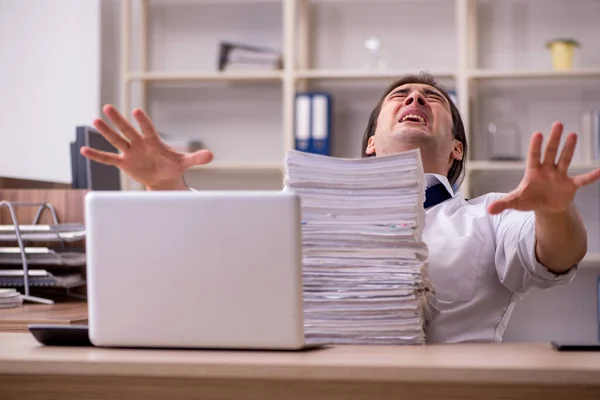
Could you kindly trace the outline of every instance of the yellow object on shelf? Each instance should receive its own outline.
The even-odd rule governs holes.
[[[547,43],[547,47],[551,50],[552,64],[554,70],[563,71],[571,69],[573,65],[574,49],[580,46],[578,42],[572,39],[555,39]]]

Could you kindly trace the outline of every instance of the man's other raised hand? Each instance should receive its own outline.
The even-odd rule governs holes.
[[[208,164],[213,158],[213,154],[207,150],[201,150],[191,153],[178,152],[164,142],[158,134],[151,119],[142,109],[133,110],[133,115],[140,127],[140,131],[136,130],[112,105],[107,105],[102,108],[104,113],[117,129],[116,131],[101,119],[96,119],[93,124],[99,132],[121,153],[119,154],[104,152],[85,146],[80,149],[82,155],[96,162],[116,166],[136,181],[146,186],[147,190],[183,190],[187,189],[182,175],[192,166]]]

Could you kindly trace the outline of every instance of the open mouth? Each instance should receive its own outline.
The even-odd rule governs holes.
[[[429,122],[427,115],[422,111],[414,108],[411,110],[405,110],[400,116],[398,120],[399,123],[408,123],[415,124],[427,127]]]
[[[421,125],[426,125],[426,121],[422,116],[414,114],[408,114],[404,116],[403,116],[400,121],[401,123],[409,121],[409,122],[413,122],[423,124]]]

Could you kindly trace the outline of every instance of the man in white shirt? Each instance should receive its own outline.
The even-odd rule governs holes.
[[[426,328],[427,342],[500,342],[516,299],[530,288],[544,288],[571,281],[587,249],[586,229],[573,203],[577,189],[600,178],[600,170],[571,178],[566,173],[574,152],[577,136],[570,132],[561,154],[557,157],[563,126],[559,123],[554,124],[542,159],[542,134],[538,132],[532,136],[523,180],[515,190],[507,194],[494,193],[468,200],[456,193],[463,175],[467,149],[465,134],[460,115],[447,93],[427,73],[417,76],[408,76],[390,85],[371,114],[363,141],[363,156],[383,156],[415,148],[420,148],[430,198],[439,197],[441,202],[425,203],[427,217],[423,237],[429,248],[429,275],[435,292],[434,313]],[[183,179],[184,172],[190,167],[209,163],[213,157],[211,151],[203,150],[188,154],[176,152],[161,141],[149,117],[139,108],[133,114],[142,131],[137,130],[110,105],[104,107],[104,112],[120,132],[115,131],[99,118],[93,124],[122,154],[115,155],[84,147],[81,154],[99,162],[116,166],[150,190],[189,190]]]
[[[408,77],[390,85],[371,114],[363,140],[363,156],[386,155],[413,148],[420,148],[429,189],[440,183],[450,199],[426,208],[426,221],[423,237],[429,248],[430,278],[436,293],[434,304],[437,312],[427,327],[427,342],[496,342],[501,340],[516,300],[530,288],[544,288],[571,281],[588,246],[585,227],[573,203],[574,194],[578,188],[597,179],[600,175],[597,170],[571,179],[566,173],[574,152],[577,136],[571,132],[558,159],[557,153],[563,126],[559,122],[553,125],[543,159],[542,154],[542,133],[535,133],[531,140],[524,178],[519,186],[507,195],[493,193],[468,200],[455,192],[463,175],[467,146],[464,128],[458,110],[444,90],[428,74],[417,77]]]

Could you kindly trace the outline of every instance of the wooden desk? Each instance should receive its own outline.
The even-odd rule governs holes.
[[[322,400],[351,399],[538,399],[550,400],[583,399],[600,399],[600,353],[562,353],[554,351],[548,344],[459,345],[376,347],[340,347],[296,353],[174,350],[134,350],[44,347],[37,344],[29,334],[0,334],[0,394],[2,399],[205,399],[281,399],[285,400],[308,399]]]
[[[86,324],[88,319],[87,303],[83,301],[56,303],[51,305],[27,303],[18,308],[0,309],[0,332],[27,332],[27,325],[40,323],[49,324]]]

